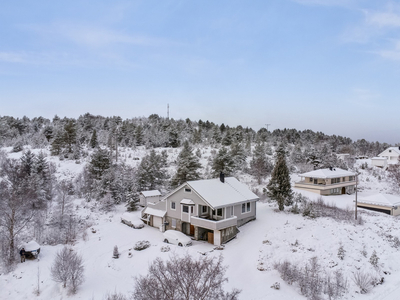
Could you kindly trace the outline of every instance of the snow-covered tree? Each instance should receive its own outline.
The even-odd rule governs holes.
[[[143,158],[138,168],[137,175],[138,191],[158,189],[162,187],[167,179],[166,164],[166,159],[165,154],[157,154],[153,148],[150,153]]]
[[[258,142],[253,152],[252,160],[250,162],[250,168],[249,172],[254,176],[255,176],[258,182],[258,184],[261,184],[263,178],[264,179],[270,173],[273,167],[272,164],[269,159],[266,155],[265,150],[264,143]]]
[[[233,173],[235,169],[235,164],[232,158],[231,154],[226,147],[222,147],[218,152],[212,163],[213,175],[217,177],[221,172],[228,176],[233,174]]]
[[[267,196],[277,202],[280,210],[284,210],[284,205],[290,205],[292,201],[293,196],[293,192],[291,188],[290,177],[289,170],[286,163],[286,159],[285,150],[282,144],[276,151],[276,160],[274,168],[272,172],[271,178],[267,186]]]
[[[171,185],[174,187],[178,186],[183,183],[190,180],[196,180],[200,178],[200,175],[198,171],[201,167],[201,165],[197,156],[193,154],[193,149],[190,145],[188,141],[183,142],[183,148],[178,156],[177,161],[177,170],[174,176],[171,181]]]

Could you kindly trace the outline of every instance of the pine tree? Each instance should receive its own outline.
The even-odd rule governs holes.
[[[92,148],[96,148],[98,145],[97,134],[96,129],[94,129],[92,135],[90,142],[90,147]]]
[[[67,145],[68,149],[68,153],[72,153],[72,147],[76,142],[77,132],[76,128],[76,124],[75,120],[70,120],[66,123],[64,127],[64,143]]]
[[[165,155],[162,154],[158,155],[155,150],[151,150],[149,154],[143,158],[138,168],[137,175],[137,182],[139,191],[157,189],[163,186],[164,183],[167,178],[167,173],[165,169],[166,165],[166,160]]]
[[[89,164],[89,169],[90,173],[94,176],[95,179],[101,179],[106,170],[110,168],[111,164],[111,157],[110,153],[106,149],[102,149],[100,148],[92,154],[90,163]]]
[[[235,165],[235,170],[242,170],[246,168],[246,160],[247,156],[243,146],[242,144],[237,142],[233,142],[231,145],[231,148],[230,153]]]
[[[291,203],[293,196],[293,192],[291,188],[289,170],[286,164],[286,154],[283,146],[281,145],[276,151],[276,162],[273,170],[271,178],[267,186],[267,196],[274,200],[278,202],[279,210],[284,210],[284,205],[287,205]]]
[[[177,171],[170,184],[174,187],[178,186],[183,183],[190,180],[196,180],[200,178],[200,174],[198,173],[198,169],[201,168],[201,164],[199,162],[199,158],[193,154],[193,149],[190,145],[188,141],[184,141],[183,148],[178,156],[177,161]]]
[[[223,147],[222,147],[217,154],[212,163],[213,175],[217,177],[221,172],[228,176],[233,174],[235,168],[235,164],[230,153],[228,152],[227,148]]]
[[[21,158],[21,165],[23,169],[27,176],[31,176],[31,175],[33,172],[35,161],[35,154],[30,150],[29,150],[24,153],[23,154]]]
[[[270,173],[272,169],[272,165],[268,157],[266,156],[264,143],[258,142],[254,150],[252,159],[250,163],[250,174],[256,177],[258,184],[261,184],[263,178],[264,179]]]

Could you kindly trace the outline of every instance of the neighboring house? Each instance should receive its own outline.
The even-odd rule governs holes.
[[[316,170],[301,174],[300,175],[302,178],[300,182],[296,182],[294,187],[323,195],[349,194],[354,192],[355,184],[356,184],[355,177],[356,173],[337,168],[328,168]]]
[[[348,153],[339,153],[341,154],[336,154],[338,159],[344,160],[348,158],[350,158],[350,154]]]
[[[388,165],[388,161],[387,158],[383,157],[374,157],[372,158],[371,159],[371,164],[374,166],[379,167],[385,169],[386,169]]]
[[[400,147],[389,147],[389,148],[383,151],[382,153],[378,154],[378,157],[386,158],[388,164],[393,164],[397,163],[400,155]]]
[[[142,219],[152,226],[159,227],[161,231],[168,230],[178,230],[188,235],[193,236],[195,240],[204,240],[215,245],[220,245],[235,237],[238,231],[238,227],[252,220],[256,219],[256,203],[259,199],[257,195],[250,191],[247,186],[241,183],[234,177],[225,178],[222,173],[220,178],[214,179],[191,181],[186,182],[168,194],[158,203],[148,205],[142,212]]]
[[[357,201],[357,207],[363,208],[384,213],[395,216],[400,215],[400,197],[388,194],[376,194],[369,196],[363,197],[359,197]]]
[[[139,202],[141,206],[147,206],[148,203],[156,203],[160,200],[161,196],[161,193],[157,190],[152,190],[148,191],[144,191],[140,192],[139,197],[140,201]]]

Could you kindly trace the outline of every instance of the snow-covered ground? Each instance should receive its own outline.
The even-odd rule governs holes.
[[[400,237],[399,219],[387,215],[359,210],[365,224],[357,225],[351,222],[337,221],[327,218],[310,219],[287,212],[278,212],[276,204],[265,202],[257,202],[257,219],[241,227],[237,238],[226,244],[224,250],[215,250],[213,245],[200,241],[194,241],[192,246],[186,248],[170,245],[171,252],[160,252],[161,247],[164,246],[162,233],[154,228],[146,226],[142,229],[134,229],[121,223],[119,218],[125,210],[123,205],[118,206],[111,213],[104,213],[93,207],[94,202],[87,203],[82,199],[76,199],[75,205],[79,206],[79,215],[88,216],[92,226],[87,229],[87,240],[80,238],[72,249],[83,256],[85,269],[85,281],[79,289],[77,295],[71,295],[50,277],[50,268],[56,252],[64,246],[42,246],[39,259],[19,263],[14,272],[0,275],[0,299],[20,300],[25,299],[88,299],[101,300],[107,292],[115,291],[129,294],[133,289],[135,276],[147,273],[148,266],[157,256],[166,259],[172,255],[182,255],[186,253],[200,257],[205,253],[209,255],[223,255],[229,281],[224,287],[228,290],[235,288],[242,289],[239,299],[278,299],[283,300],[304,299],[296,285],[288,285],[280,277],[279,273],[273,268],[273,264],[286,259],[301,266],[312,257],[317,256],[322,269],[331,272],[341,269],[346,276],[349,284],[349,291],[343,299],[381,299],[390,300],[399,299],[400,275],[400,251],[393,247],[389,235]],[[372,175],[369,171],[361,170],[360,181],[361,195],[367,195],[382,191],[386,192],[388,187],[383,174]],[[379,277],[385,276],[384,283],[375,287],[366,295],[360,294],[352,279],[352,274],[358,269],[363,270]],[[59,166],[58,176],[75,176],[84,166],[71,161],[59,161],[58,158],[48,157]],[[354,194],[324,197],[328,203],[335,203],[341,208],[353,207]],[[136,241],[147,240],[151,242],[151,247],[142,251],[134,251],[133,247]],[[369,259],[374,249],[380,259],[378,271],[369,263]],[[341,244],[346,255],[342,261],[336,254]],[[114,245],[117,245],[120,253],[119,259],[112,259]],[[203,166],[210,154],[210,149],[206,149],[202,159]],[[172,162],[179,152],[175,149],[168,153]],[[318,198],[315,194],[294,189],[313,199]],[[269,287],[277,281],[281,286],[280,291]],[[121,152],[131,164],[138,162],[128,158],[129,152]],[[248,183],[255,182],[248,175],[240,179]],[[34,292],[38,285],[38,272],[39,276],[40,296],[35,296]],[[135,155],[142,158],[143,153],[132,153],[131,157]],[[250,187],[261,190],[264,185]],[[364,249],[367,253],[366,257],[361,253]],[[294,174],[292,181],[299,180]],[[140,211],[133,213],[139,218]]]

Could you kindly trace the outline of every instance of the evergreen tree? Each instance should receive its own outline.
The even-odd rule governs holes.
[[[228,176],[233,174],[235,168],[235,164],[230,153],[228,151],[226,147],[222,147],[217,154],[212,163],[213,175],[213,176],[218,177],[221,172]],[[217,126],[216,128],[219,130]]]
[[[231,148],[230,153],[235,165],[235,170],[244,170],[246,167],[246,160],[247,156],[243,146],[241,143],[235,141],[231,144]]]
[[[90,142],[90,147],[92,148],[96,148],[98,145],[97,134],[96,129],[94,129],[92,135]]]
[[[111,165],[111,156],[110,152],[105,149],[100,148],[92,154],[90,163],[89,164],[89,170],[92,175],[95,179],[100,180],[105,172],[105,171],[109,169]]]
[[[35,161],[35,154],[29,150],[24,153],[23,154],[21,158],[21,165],[24,172],[27,176],[31,176],[31,175],[33,172]]]
[[[177,161],[177,171],[170,184],[174,187],[178,186],[183,183],[190,180],[196,180],[200,178],[200,174],[198,173],[198,169],[201,168],[201,164],[199,162],[199,158],[193,154],[193,149],[190,145],[188,141],[184,141],[183,148],[178,156]]]
[[[55,134],[54,138],[51,144],[51,154],[54,155],[59,155],[62,151],[62,150],[64,143],[63,135],[62,131],[58,130]]]
[[[261,184],[263,178],[264,179],[270,173],[272,169],[272,165],[265,153],[265,148],[264,143],[258,142],[254,150],[252,159],[250,163],[250,174],[256,177],[258,184]]]
[[[68,148],[68,153],[72,153],[72,147],[76,142],[77,132],[76,128],[76,124],[75,120],[69,120],[66,125],[65,123],[64,130],[64,142]]]
[[[284,205],[290,205],[292,201],[293,196],[293,192],[291,188],[289,170],[286,163],[286,152],[282,144],[276,151],[276,160],[274,168],[272,172],[271,178],[267,186],[267,196],[273,200],[278,201],[279,210],[284,210]]]
[[[148,155],[143,158],[138,168],[137,175],[137,182],[139,191],[148,190],[152,190],[160,188],[164,185],[164,183],[167,178],[167,173],[165,169],[166,165],[165,157],[156,153],[153,148]]]

